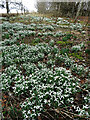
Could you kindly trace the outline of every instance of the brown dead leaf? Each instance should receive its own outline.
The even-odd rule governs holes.
[[[40,116],[38,116],[38,120],[42,120]]]
[[[82,80],[80,81],[82,85],[83,84],[85,83],[85,80]]]
[[[6,104],[2,103],[2,107],[6,106],[4,105]]]

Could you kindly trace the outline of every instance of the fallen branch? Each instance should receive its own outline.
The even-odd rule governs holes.
[[[46,115],[42,114],[42,116],[43,116],[49,120],[50,120]]]
[[[54,120],[56,120],[49,112],[45,112]]]
[[[72,114],[74,118],[75,117],[83,118],[87,119],[86,116],[81,116],[71,112],[64,110],[63,111],[69,114]]]
[[[54,109],[52,110],[59,114],[61,114],[61,113],[65,115],[71,119],[73,120],[73,117],[64,112],[60,110],[60,112],[58,109]]]

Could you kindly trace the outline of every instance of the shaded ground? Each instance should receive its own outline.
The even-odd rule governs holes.
[[[87,68],[88,67],[90,66],[90,53],[85,53],[86,48],[87,49],[90,49],[89,47],[90,45],[88,32],[87,30],[85,34],[81,34],[81,32],[74,31],[68,30],[70,29],[58,28],[59,29],[55,29],[54,32],[57,32],[62,31],[63,33],[66,32],[68,34],[74,34],[72,35],[77,37],[73,38],[75,37],[72,37],[67,41],[60,43],[57,41],[62,41],[62,38],[64,37],[56,37],[48,36],[43,39],[48,43],[51,39],[54,39],[55,43],[55,45],[57,45],[60,51],[64,48],[67,49],[68,47],[69,51],[68,53],[67,53],[69,57],[74,59],[76,63],[81,65],[81,64],[85,63]],[[16,97],[12,94],[8,92],[4,93],[3,94],[2,106],[3,108],[3,115],[5,116],[4,120],[22,120],[23,118],[23,117],[21,118],[22,115],[20,106],[19,105],[19,104],[22,99],[23,102],[25,98],[22,97],[21,100]],[[41,116],[42,117],[38,117],[38,120],[68,120],[73,119],[72,114],[73,113],[68,113],[68,109],[71,109],[69,108],[64,108],[50,111],[48,105],[46,107],[47,109],[44,114],[43,112]],[[36,34],[36,36],[24,37],[23,39],[19,39],[17,43],[19,43],[21,44],[22,42],[26,44],[35,45],[39,43],[40,42],[44,42],[43,41],[41,36],[38,37]],[[71,48],[73,46],[82,43],[80,42],[85,42],[85,48],[81,51],[76,53],[72,53]],[[81,79],[81,84],[84,84],[86,81],[87,76],[86,76],[83,78],[78,75],[74,73],[71,73],[75,76]],[[25,22],[22,18],[23,21],[17,21],[20,19],[15,19],[15,21],[10,20],[11,24],[13,22],[20,22],[28,24],[32,23],[31,22],[26,20]],[[76,102],[80,102],[81,100],[81,96],[80,96],[82,93],[78,93],[76,96]],[[64,65],[64,63],[60,64],[62,65],[58,64],[55,65],[61,67],[66,67],[68,70],[69,68]],[[36,42],[33,40],[37,37],[41,39],[40,40],[39,42]],[[2,66],[2,71],[4,71],[4,66]],[[78,119],[85,120],[85,118],[84,118],[80,118]],[[46,62],[48,62],[44,60],[46,59],[44,57],[43,61]],[[88,93],[84,93],[84,90],[83,93],[84,94],[86,94]],[[40,32],[38,29],[37,32]],[[39,23],[37,22],[36,22],[37,24]],[[61,113],[58,112],[62,111],[61,112]],[[45,23],[48,24],[50,23]],[[77,115],[76,118],[78,117]],[[81,17],[80,19],[82,19]],[[86,22],[85,20],[84,22]],[[4,40],[3,38],[2,40]]]

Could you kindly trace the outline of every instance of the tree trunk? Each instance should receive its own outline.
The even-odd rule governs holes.
[[[80,12],[82,5],[82,0],[81,0],[79,4],[76,16],[74,21],[75,23],[77,19],[80,13]]]
[[[6,0],[6,6],[7,14],[9,14],[9,7],[8,0]]]

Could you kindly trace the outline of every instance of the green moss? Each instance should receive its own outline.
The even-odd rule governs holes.
[[[55,43],[62,45],[72,45],[74,43],[71,41],[58,41]]]
[[[55,43],[62,45],[66,45],[66,43],[62,41],[58,41]]]
[[[71,53],[67,55],[72,56],[80,60],[83,60],[82,54],[80,52],[79,54],[75,53]]]
[[[67,46],[68,44],[72,45],[74,43],[71,41],[66,41]]]
[[[67,34],[71,33],[69,32],[71,31],[66,31]]]
[[[37,45],[39,43],[37,43],[32,42],[32,43],[29,44],[33,45]]]
[[[79,55],[74,56],[80,60],[84,60],[82,59],[84,58]]]
[[[88,40],[86,44],[90,44],[90,40],[89,42]]]

